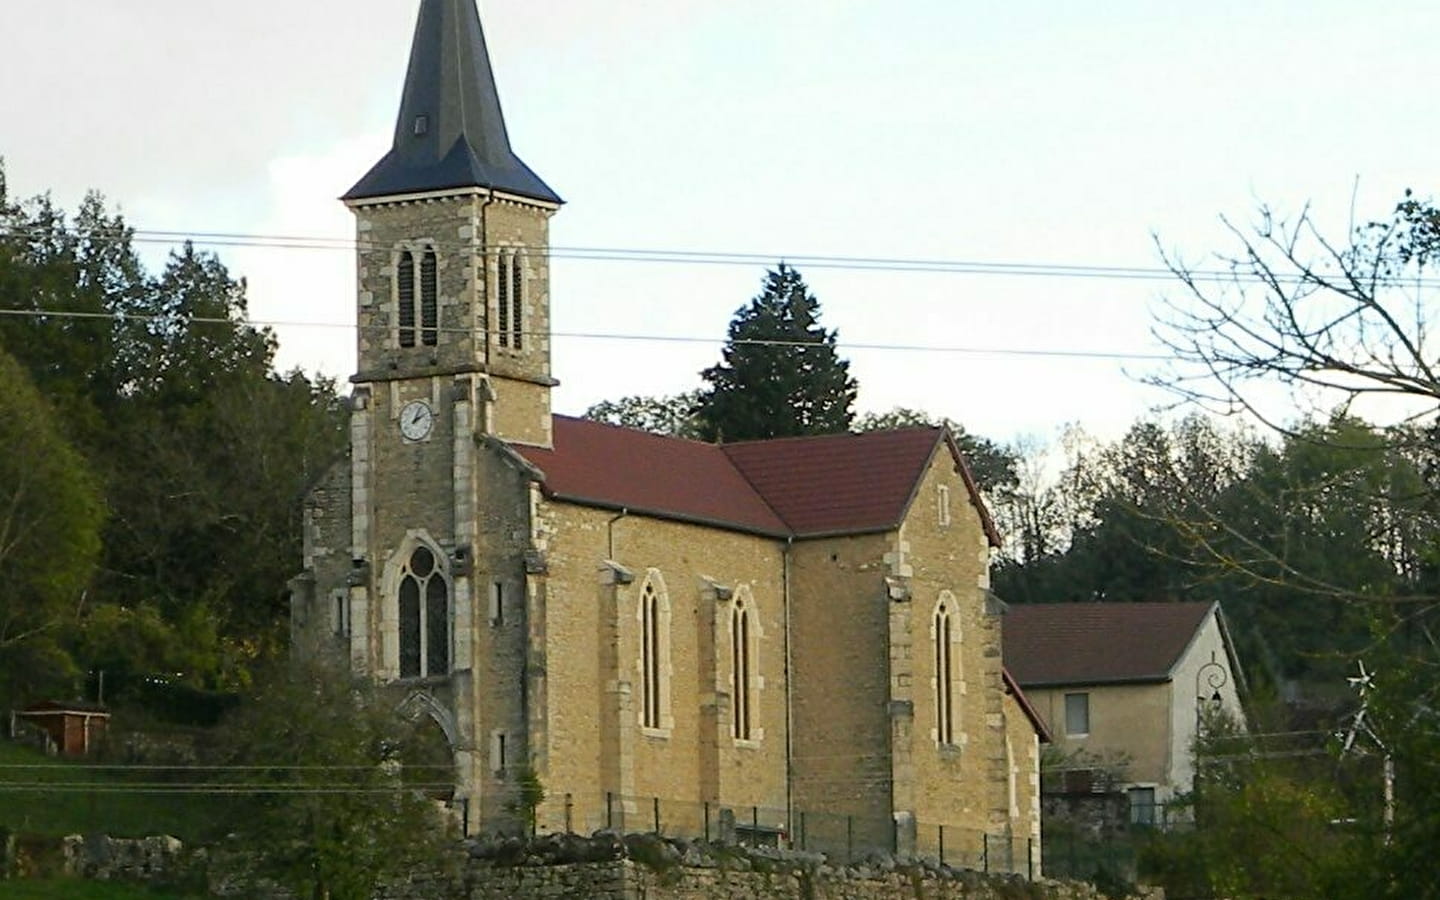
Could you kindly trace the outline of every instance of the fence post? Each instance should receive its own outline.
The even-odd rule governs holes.
[[[798,815],[799,846],[803,852],[806,848],[807,837],[806,830],[806,815],[804,811],[800,811]]]
[[[706,843],[710,843],[710,805],[709,801],[704,801],[703,805],[704,831],[704,839]]]
[[[846,815],[847,827],[847,850],[846,859],[847,865],[853,861],[853,815]]]
[[[658,835],[661,834],[661,825],[660,802],[658,796],[653,798],[653,815],[654,833]]]
[[[573,823],[573,798],[572,794],[567,792],[564,796],[564,805],[565,829],[567,834],[574,834]]]
[[[982,834],[982,872],[989,873],[989,835],[987,831]]]
[[[758,815],[758,806],[752,804],[752,841],[758,841],[759,836]]]
[[[612,830],[614,826],[613,821],[613,792],[606,791],[606,826],[607,830]]]
[[[1034,865],[1034,842],[1033,838],[1027,838],[1027,879],[1033,881],[1035,876]]]
[[[470,832],[470,799],[466,797],[462,799],[462,836],[469,836]]]
[[[938,827],[939,860],[941,865],[945,865],[945,826],[941,823]]]

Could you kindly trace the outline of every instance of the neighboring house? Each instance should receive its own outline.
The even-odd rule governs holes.
[[[1056,751],[1084,771],[1091,762],[1098,768],[1124,761],[1117,788],[1129,792],[1133,819],[1145,823],[1158,805],[1194,786],[1193,745],[1201,718],[1221,711],[1243,722],[1243,680],[1219,603],[1067,603],[1011,605],[1004,618],[1004,652],[1007,666],[1050,729]]]
[[[394,685],[401,710],[434,720],[455,756],[455,799],[467,806],[472,831],[516,822],[520,776],[533,769],[548,793],[536,816],[541,830],[649,827],[657,818],[679,833],[714,820],[767,835],[936,855],[939,844],[977,860],[995,837],[1025,848],[1039,835],[1038,781],[1040,722],[1002,668],[999,607],[988,596],[989,566],[998,536],[952,435],[932,428],[710,446],[552,414],[548,222],[562,202],[510,149],[474,0],[423,0],[392,150],[343,198],[358,220],[358,349],[348,455],[309,496],[305,508],[305,572],[293,582],[292,623],[297,652],[341,647],[352,667]]]

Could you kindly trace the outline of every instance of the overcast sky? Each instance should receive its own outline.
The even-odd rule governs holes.
[[[1291,211],[1311,200],[1325,223],[1343,233],[1354,197],[1361,216],[1383,216],[1407,186],[1432,195],[1440,125],[1428,112],[1429,87],[1440,82],[1440,6],[1417,2],[1020,2],[760,0],[482,0],[481,9],[514,148],[568,203],[552,222],[555,247],[745,252],[771,260],[804,256],[1158,267],[1152,233],[1193,260],[1223,246],[1218,215],[1248,220],[1260,201]],[[0,148],[14,195],[49,191],[71,208],[89,187],[102,191],[139,230],[351,238],[352,221],[337,198],[388,148],[419,0],[4,0],[0,26]],[[861,381],[861,408],[921,407],[1002,441],[1077,421],[1102,434],[1115,433],[1163,398],[1136,383],[1154,362],[1013,355],[969,350],[1155,353],[1150,318],[1165,281],[906,273],[800,266]],[[599,399],[691,389],[717,354],[727,321],[759,288],[764,266],[555,260],[552,297],[556,333],[702,337],[711,344],[556,337],[557,411],[577,413]],[[256,321],[313,324],[280,327],[280,364],[346,377],[355,369],[353,259],[344,249],[220,248],[232,271],[247,277]],[[856,344],[951,348],[932,351],[861,349]]]

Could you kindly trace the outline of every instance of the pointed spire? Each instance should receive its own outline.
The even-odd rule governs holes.
[[[560,198],[512,152],[475,0],[422,0],[392,149],[342,199],[352,200],[463,187],[490,188],[551,203],[561,203]]]

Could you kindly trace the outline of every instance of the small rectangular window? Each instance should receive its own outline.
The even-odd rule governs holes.
[[[1135,787],[1127,791],[1130,803],[1130,821],[1132,825],[1147,826],[1154,826],[1158,821],[1155,791],[1154,787]]]
[[[506,768],[507,760],[506,734],[502,731],[493,731],[491,735],[491,769],[497,777],[502,776]]]
[[[496,581],[490,585],[489,616],[492,626],[499,626],[504,624],[504,582]]]
[[[346,619],[347,607],[346,597],[343,592],[337,592],[334,596],[334,628],[336,635],[345,636],[348,634],[348,624]]]
[[[1090,721],[1089,698],[1088,693],[1067,693],[1065,697],[1065,716],[1066,732],[1068,736],[1087,736],[1090,732]]]
[[[422,114],[415,117],[414,122],[414,134],[417,136],[422,136],[428,133],[428,116]]]
[[[948,486],[942,485],[938,488],[937,506],[938,504],[938,520],[941,527],[951,525],[950,503],[950,491]]]

